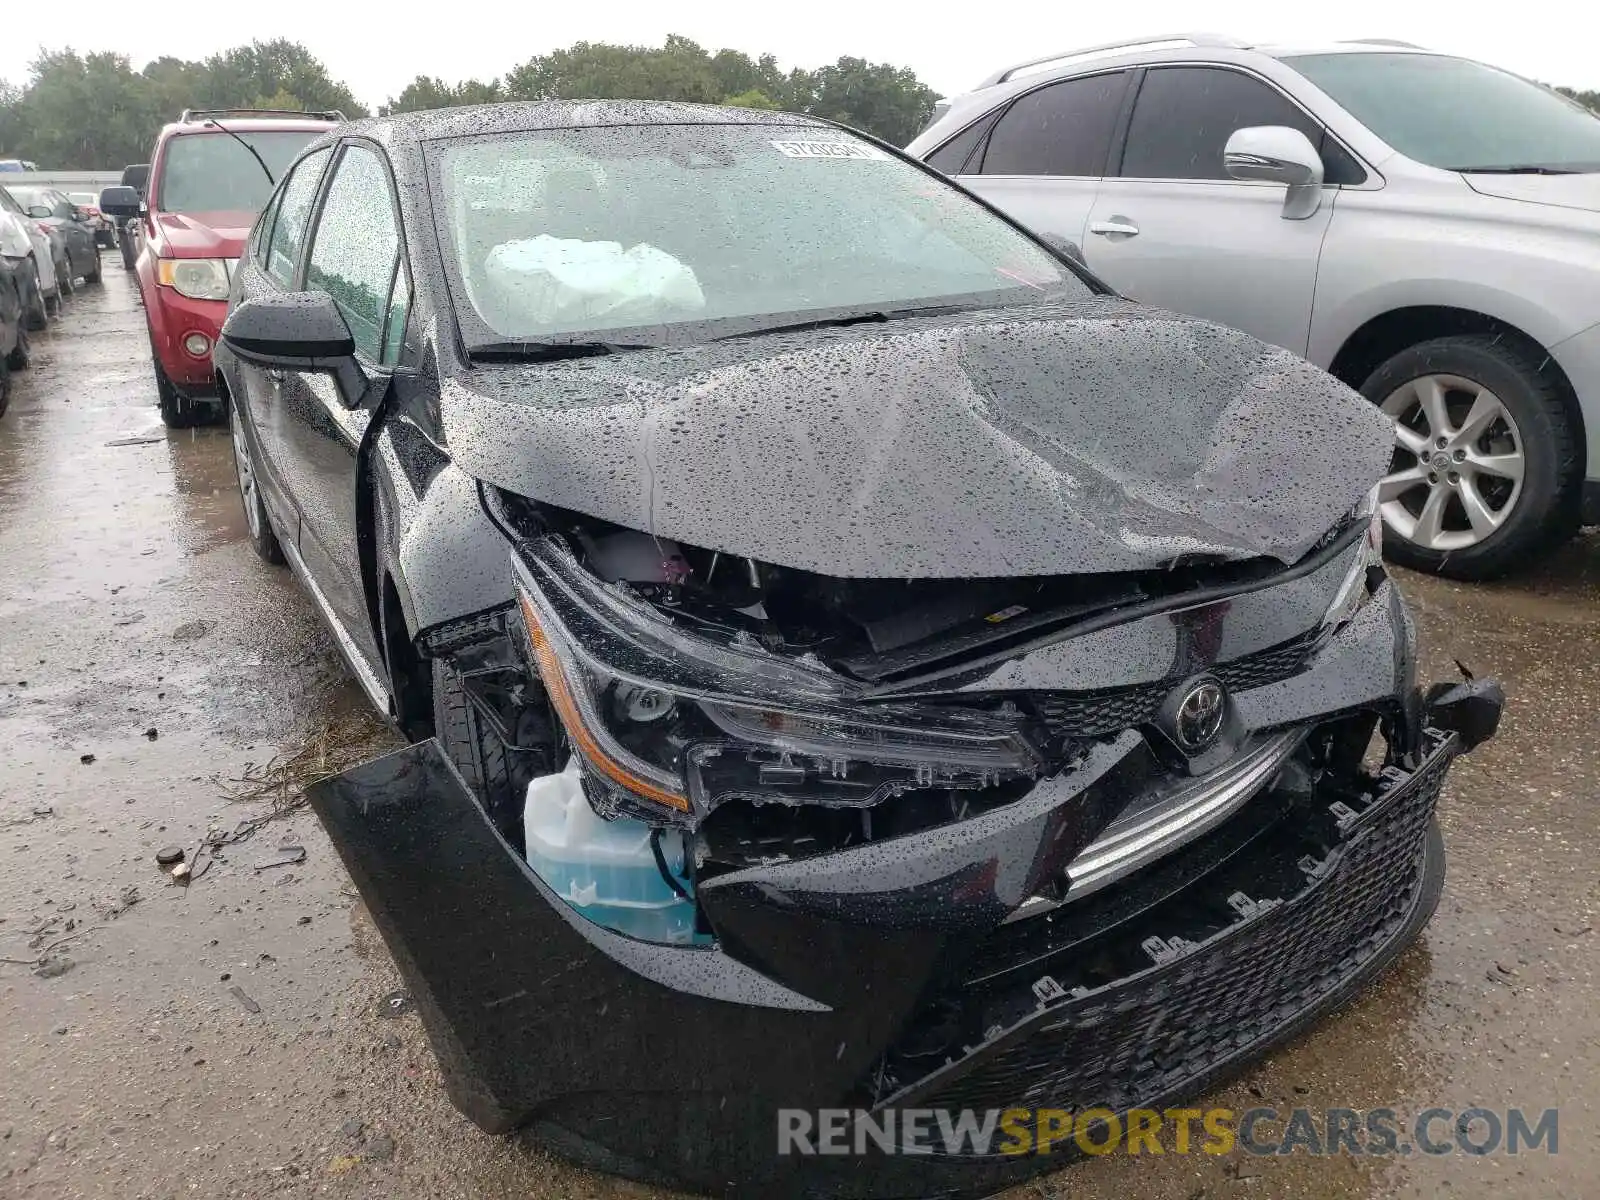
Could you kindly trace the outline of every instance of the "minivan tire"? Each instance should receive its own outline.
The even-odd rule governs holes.
[[[1427,375],[1449,374],[1477,383],[1494,393],[1517,426],[1524,461],[1521,488],[1505,521],[1497,530],[1468,548],[1444,551],[1421,547],[1385,526],[1385,557],[1406,567],[1460,580],[1486,580],[1526,568],[1576,531],[1581,474],[1578,439],[1557,378],[1543,366],[1548,358],[1504,336],[1489,334],[1445,336],[1422,342],[1395,354],[1370,374],[1359,390],[1376,405],[1407,383]]]

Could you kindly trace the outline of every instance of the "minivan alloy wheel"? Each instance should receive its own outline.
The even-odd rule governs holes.
[[[1389,473],[1380,483],[1380,508],[1385,524],[1399,536],[1423,548],[1440,552],[1470,548],[1498,531],[1511,514],[1522,489],[1525,464],[1522,434],[1507,408],[1491,390],[1468,379],[1450,374],[1426,374],[1400,385],[1379,406],[1394,422],[1396,446]]]

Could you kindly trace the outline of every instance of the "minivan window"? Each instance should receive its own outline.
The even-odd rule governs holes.
[[[1114,72],[1060,81],[1019,97],[996,123],[983,157],[982,174],[1002,175],[1069,176],[1103,176],[1110,144],[1126,85],[1126,72]]]
[[[259,212],[286,168],[309,142],[321,135],[319,130],[242,131],[237,138],[213,129],[204,133],[180,134],[169,139],[163,151],[157,207],[160,211],[179,213],[232,211]],[[239,139],[243,140],[259,154],[267,171]]]
[[[329,293],[344,317],[358,351],[374,363],[383,357],[384,335],[389,319],[390,295],[399,245],[399,228],[385,169],[376,151],[355,143],[345,149],[330,183],[311,246],[305,287]]]
[[[627,341],[673,342],[736,334],[759,318],[795,318],[951,304],[995,306],[1092,295],[1092,289],[1037,243],[937,176],[841,129],[815,126],[707,124],[557,129],[455,140],[429,146],[440,234],[456,269],[451,288],[469,345],[582,331],[638,329]]]
[[[1475,61],[1437,54],[1361,53],[1292,56],[1284,59],[1397,151],[1425,165],[1454,171],[1535,169],[1578,172],[1600,172],[1600,119],[1591,111],[1521,77]]]
[[[285,184],[278,205],[278,212],[268,247],[266,272],[283,286],[291,287],[312,206],[324,167],[331,153],[331,148],[325,148],[305,157]]]

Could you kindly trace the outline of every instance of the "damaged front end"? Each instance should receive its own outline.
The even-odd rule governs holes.
[[[1381,566],[1370,498],[1297,562],[1194,560],[1156,571],[1001,579],[840,579],[668,541],[484,487],[484,506],[511,541],[516,607],[430,632],[425,649],[448,660],[479,723],[495,740],[509,786],[472,791],[433,741],[318,784],[312,797],[414,990],[458,1106],[489,1130],[534,1123],[557,1147],[613,1170],[751,1194],[878,1196],[982,1193],[1046,1165],[975,1154],[808,1161],[804,1177],[775,1155],[778,1109],[1134,1107],[1185,1095],[1324,1012],[1394,957],[1432,913],[1444,867],[1432,810],[1451,758],[1494,732],[1501,700],[1492,682],[1417,691],[1410,620]]]

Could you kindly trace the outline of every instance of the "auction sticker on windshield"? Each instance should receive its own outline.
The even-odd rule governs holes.
[[[770,142],[780,153],[793,158],[816,158],[884,160],[890,156],[875,147],[862,143],[849,143],[845,142],[784,140]]]

